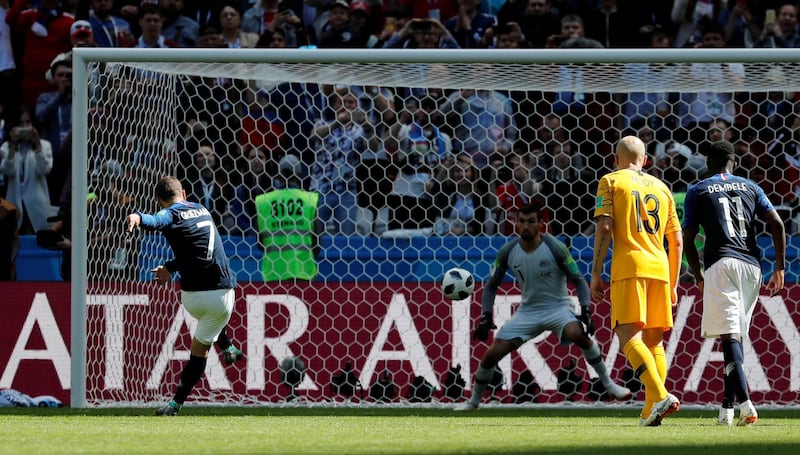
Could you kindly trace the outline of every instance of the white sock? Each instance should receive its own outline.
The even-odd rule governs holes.
[[[609,375],[601,353],[595,342],[588,348],[581,351],[587,362],[597,373],[603,385],[607,388],[614,384]]]
[[[481,402],[482,396],[489,382],[492,378],[494,374],[494,368],[488,369],[479,366],[475,374],[475,380],[473,386],[472,393],[469,402],[477,407]]]

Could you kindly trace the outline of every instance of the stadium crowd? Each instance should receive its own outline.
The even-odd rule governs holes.
[[[225,234],[256,235],[254,197],[278,186],[278,163],[287,153],[301,158],[303,185],[320,194],[320,210],[331,234],[382,235],[386,230],[430,228],[439,235],[512,233],[514,208],[538,198],[548,206],[547,227],[552,234],[589,234],[593,228],[591,213],[597,179],[613,168],[612,144],[628,133],[644,140],[649,157],[646,169],[669,183],[674,193],[681,193],[705,171],[705,150],[721,138],[734,142],[742,164],[736,171],[758,182],[788,221],[797,215],[800,170],[800,115],[796,92],[740,93],[735,91],[690,93],[646,93],[514,92],[284,83],[277,85],[223,78],[186,78],[179,90],[181,109],[180,137],[175,142],[178,174],[192,199],[206,205]],[[19,209],[18,232],[25,235],[52,228],[47,222],[69,198],[71,111],[71,51],[74,47],[365,48],[645,48],[800,47],[797,15],[799,2],[783,0],[681,0],[650,2],[631,0],[413,0],[384,1],[169,0],[0,0],[0,194]],[[92,140],[90,163],[95,180],[109,183],[97,196],[110,209],[93,211],[99,218],[136,204],[132,189],[114,189],[113,181],[133,171],[133,165],[105,156],[103,139]],[[742,64],[695,64],[665,70],[727,80],[746,77]],[[90,122],[107,122],[112,114],[94,105]],[[650,70],[646,65],[627,65],[625,75],[633,79]]]

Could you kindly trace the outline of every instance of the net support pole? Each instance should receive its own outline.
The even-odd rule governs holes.
[[[307,63],[311,64],[330,63],[557,63],[567,64],[572,63],[684,63],[688,62],[725,63],[731,62],[752,63],[768,61],[800,62],[800,53],[795,49],[758,49],[754,51],[739,49],[609,49],[530,49],[507,51],[492,49],[471,49],[467,51],[460,49],[441,50],[415,49],[315,49],[311,50],[291,49],[229,49],[197,48],[163,49],[115,48],[87,48],[74,48],[73,55],[81,57],[80,62],[147,62],[170,63],[176,62],[195,63],[211,62],[220,63]]]
[[[74,408],[83,408],[87,406],[86,397],[86,331],[87,283],[86,257],[87,253],[87,199],[88,191],[87,180],[88,167],[87,158],[88,140],[86,127],[74,127],[72,133],[72,186],[71,203],[72,207],[71,230],[71,328],[70,337],[71,353],[70,406]],[[72,117],[76,126],[86,124],[88,116],[88,70],[86,62],[79,53],[73,53],[73,88]]]
[[[666,71],[657,71],[658,77],[625,76],[623,63],[651,64],[674,63],[682,67],[692,63],[752,63],[753,67],[745,67],[746,101],[754,101],[753,93],[772,91],[797,91],[800,78],[800,51],[793,49],[653,49],[630,50],[612,49],[518,50],[450,50],[326,49],[304,50],[274,49],[137,49],[75,48],[73,61],[75,78],[73,104],[74,133],[73,140],[73,237],[71,327],[72,362],[71,367],[71,405],[76,408],[114,403],[132,404],[141,399],[166,401],[169,397],[152,381],[148,389],[149,374],[130,379],[119,391],[99,376],[106,372],[94,364],[89,369],[87,361],[98,362],[109,343],[99,337],[104,315],[88,315],[89,291],[94,292],[96,282],[103,279],[103,275],[87,276],[88,264],[86,260],[88,225],[86,199],[88,191],[88,150],[94,149],[88,141],[96,135],[89,130],[88,109],[96,99],[104,103],[105,87],[112,91],[117,77],[121,82],[134,81],[150,72],[159,73],[155,80],[164,81],[163,75],[221,77],[242,80],[265,81],[265,88],[272,83],[296,82],[307,84],[332,84],[407,88],[420,87],[452,90],[475,89],[519,91],[524,98],[516,101],[515,113],[529,100],[536,105],[532,112],[520,111],[527,118],[521,126],[537,128],[538,105],[553,107],[553,101],[543,97],[545,92],[578,91],[589,93],[625,94],[634,92],[659,93],[678,91],[682,93],[736,91],[741,88],[728,76],[722,84],[705,72],[693,78],[682,73],[674,77]],[[96,132],[106,137],[127,134],[115,147],[130,139],[143,150],[148,158],[159,158],[154,153],[170,151],[178,139],[176,119],[165,120],[162,115],[169,110],[172,93],[158,84],[144,83],[140,89],[108,100],[126,107],[121,111],[134,115],[115,117],[116,123],[106,130]],[[419,357],[412,357],[414,369],[428,365],[432,382],[437,383],[433,362],[468,365],[460,374],[468,381],[471,350],[468,327],[457,327],[453,318],[451,339],[452,351],[448,359],[448,345],[436,346],[442,350],[433,359],[422,346]],[[235,403],[271,401],[271,380],[264,374],[264,363],[261,359],[238,378],[246,385],[244,394],[214,386],[203,398],[228,400],[229,395]],[[362,343],[352,348],[325,344],[324,348],[315,346],[309,353],[310,361],[319,362],[318,370],[333,374],[341,368],[339,361],[346,356],[359,360],[368,349]],[[601,130],[607,119],[591,118],[588,112],[574,117],[580,121],[585,115],[587,123],[566,127],[572,140],[571,131],[588,136],[573,146],[585,143],[593,150],[600,145],[612,147],[612,136]],[[262,326],[252,327],[247,322],[263,317],[263,308],[248,303],[238,323],[240,338],[247,340],[247,347],[260,346],[267,334]],[[425,300],[425,305],[437,305],[442,311],[423,312],[408,319],[421,317],[425,328],[434,323],[444,334],[447,324],[439,324],[449,316],[469,325],[470,307],[448,310],[439,303]],[[693,391],[701,402],[708,396],[713,403],[713,390],[704,390],[702,378],[694,379],[685,366],[678,383],[686,379],[685,389]],[[405,278],[387,278],[392,294],[405,293],[409,288],[417,293],[419,277]],[[366,356],[371,366],[361,369],[363,384],[374,375],[377,362],[383,361],[381,344],[375,343],[374,354]],[[578,68],[593,70],[594,77],[585,76],[578,84],[573,77],[560,78],[558,69],[572,70],[577,65],[589,65]],[[666,358],[680,362],[681,331],[673,330]],[[135,359],[127,370],[124,362],[122,371],[147,369],[150,374],[159,359],[149,356],[143,360]],[[163,326],[144,320],[134,320],[127,323],[143,325],[133,334],[161,333]],[[258,246],[238,241],[234,254],[242,258],[257,255]],[[355,283],[353,292],[347,286],[342,304],[355,303],[360,305],[360,283]],[[337,276],[323,279],[323,289],[339,289],[344,274],[335,269]],[[191,108],[192,96],[200,95],[198,82],[187,82],[185,108]],[[384,288],[374,275],[364,281],[364,295]],[[312,339],[327,338],[329,329],[320,327],[320,335],[305,328],[297,334]],[[98,88],[89,88],[88,79],[95,83],[95,73],[102,72],[93,62],[106,62],[105,78],[97,78]],[[613,97],[599,104],[609,104],[608,112],[604,109],[600,116],[605,117],[622,105]],[[767,379],[777,368],[759,376],[760,390],[774,390]],[[371,255],[367,258],[340,258],[358,268],[375,258]],[[297,89],[291,87],[285,95],[319,94],[317,90],[310,94],[307,87],[299,85]],[[548,393],[557,391],[556,371],[553,367],[550,384],[542,387]],[[250,277],[245,279],[249,287],[259,266],[255,261],[252,269],[238,268]],[[461,254],[449,253],[435,260],[442,263],[460,260]],[[308,394],[327,400],[324,383],[312,384],[321,386]],[[600,130],[599,144],[589,143],[588,128]],[[792,402],[791,390],[776,390],[787,404]],[[127,361],[118,343],[111,352],[122,362]],[[270,288],[256,283],[254,295],[273,292]],[[333,324],[331,329],[340,334],[350,326]],[[342,252],[351,245],[349,238],[345,246],[331,245],[332,256],[335,248]],[[480,260],[491,262],[491,250],[480,253]],[[149,121],[129,130],[126,123]],[[612,131],[617,129],[613,114],[608,116]],[[163,378],[166,368],[159,366],[158,375]],[[393,318],[385,321],[400,321],[399,316],[391,312]],[[542,359],[546,362],[561,363],[561,359]],[[513,371],[509,363],[503,367],[505,372]],[[225,114],[225,120],[242,120]],[[562,203],[566,206],[565,194],[560,194]],[[205,105],[201,110],[214,115]],[[440,266],[432,261],[431,271]],[[672,140],[675,135],[671,128],[668,134]],[[534,92],[531,99],[523,92]],[[768,74],[777,69],[774,79]],[[98,319],[88,322],[87,315]],[[120,147],[115,153],[127,153]],[[580,207],[566,207],[571,212]],[[608,352],[618,354],[616,347]],[[121,374],[114,379],[127,379]],[[225,380],[224,371],[218,378]],[[212,145],[223,139],[213,139]],[[303,309],[304,302],[296,306]],[[148,260],[158,255],[158,250]],[[689,352],[693,359],[699,357]],[[134,184],[141,182],[134,177]],[[387,262],[393,258],[387,254]],[[421,342],[413,341],[419,347]]]

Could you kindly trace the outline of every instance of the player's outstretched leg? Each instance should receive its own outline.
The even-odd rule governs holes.
[[[632,396],[632,392],[629,388],[613,383],[606,387],[606,391],[613,399],[624,401],[629,400]]]
[[[640,426],[658,426],[664,418],[679,410],[680,408],[680,403],[677,397],[669,393],[664,399],[654,404],[653,408],[648,417],[644,419],[640,422]]]
[[[478,409],[484,392],[489,382],[492,378],[494,374],[495,368],[493,367],[489,369],[479,366],[475,374],[475,378],[470,399],[466,402],[458,405],[453,409],[456,411],[470,411]]]
[[[629,339],[622,349],[631,366],[638,374],[640,380],[644,384],[646,392],[654,396],[654,404],[648,415],[640,420],[640,426],[658,426],[663,418],[679,410],[679,400],[667,391],[659,374],[652,354],[647,346],[640,339]]]
[[[602,355],[596,343],[590,339],[591,343],[590,347],[581,351],[586,361],[597,373],[609,396],[618,400],[627,400],[631,398],[632,394],[631,390],[617,384],[611,379],[606,366],[603,360]]]
[[[173,400],[171,400],[167,405],[162,408],[156,409],[156,416],[177,416],[182,406]]]
[[[732,426],[734,421],[734,408],[732,407],[728,408],[724,407],[720,407],[719,411],[717,424],[724,426]]]
[[[666,357],[663,345],[659,344],[648,346],[648,347],[652,355],[658,376],[660,378],[662,385],[665,385],[665,381],[667,373],[667,368]],[[652,397],[653,393],[645,393],[645,403],[641,413],[641,419],[644,420],[650,413],[655,402]],[[661,424],[659,420],[656,424],[650,426],[657,426]]]
[[[227,334],[227,330],[225,327],[220,333],[215,343],[222,352],[225,363],[230,365],[244,358],[244,353],[234,345]]]
[[[232,364],[244,358],[243,352],[233,345],[230,345],[227,349],[223,351],[224,360],[226,364]]]
[[[177,387],[174,399],[166,406],[156,411],[156,415],[161,416],[174,416],[178,414],[184,402],[193,388],[199,380],[204,372],[208,358],[194,355],[190,355],[189,360],[182,371],[179,383]]]
[[[750,399],[746,378],[743,366],[743,350],[741,340],[735,338],[723,337],[722,344],[724,358],[731,359],[725,364],[726,381],[730,381],[730,385],[740,404],[740,415],[736,426],[748,426],[754,424],[758,419],[757,413]]]
[[[755,408],[752,403],[750,399],[740,404],[740,415],[736,426],[749,426],[755,424],[758,419],[758,415]]]
[[[466,401],[466,402],[458,404],[454,407],[454,411],[472,411],[478,409],[478,405],[474,405],[471,401]]]

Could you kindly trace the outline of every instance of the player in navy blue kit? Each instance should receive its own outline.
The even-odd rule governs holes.
[[[151,270],[155,275],[156,283],[167,285],[173,272],[179,272],[181,279],[181,301],[186,310],[199,321],[192,340],[190,357],[182,372],[174,397],[167,406],[157,410],[156,415],[172,416],[177,415],[188,395],[204,373],[210,348],[230,319],[234,306],[236,284],[221,242],[221,238],[209,212],[202,205],[185,200],[185,193],[179,181],[173,177],[162,177],[155,188],[156,198],[162,210],[153,215],[137,212],[127,216],[127,229],[130,234],[138,225],[147,230],[159,230],[172,248],[174,258]]]
[[[750,399],[743,364],[742,337],[747,337],[752,316],[762,283],[760,252],[756,242],[756,216],[761,217],[766,222],[774,245],[776,265],[766,287],[772,296],[776,294],[784,287],[785,250],[786,244],[784,224],[762,189],[754,182],[731,174],[736,161],[734,146],[728,142],[721,141],[713,143],[707,152],[707,165],[709,176],[689,188],[685,200],[685,211],[683,224],[685,253],[692,274],[703,295],[702,336],[706,338],[721,338],[724,363],[723,371],[724,388],[722,405],[719,412],[718,425],[732,425],[734,418],[733,404],[738,398],[740,414],[737,426],[751,425],[757,421],[758,415]],[[702,268],[694,239],[701,226],[705,231],[704,255]]]

